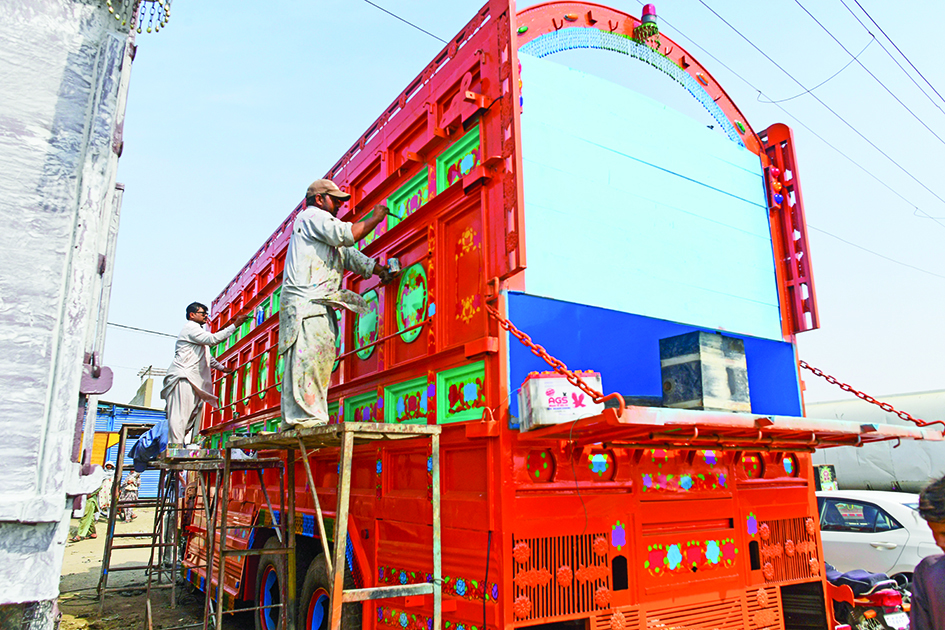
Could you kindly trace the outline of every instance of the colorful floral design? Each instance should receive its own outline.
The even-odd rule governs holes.
[[[600,453],[589,455],[590,470],[600,476],[601,476],[608,470],[609,462],[609,458],[606,454]]]
[[[758,525],[756,516],[752,513],[749,513],[747,520],[747,532],[749,536],[755,536],[758,532]]]
[[[418,324],[425,319],[428,301],[427,278],[422,263],[416,263],[403,270],[398,290],[396,307],[398,331],[402,331]],[[401,339],[406,343],[411,343],[419,337],[422,328],[415,328],[401,334]]]
[[[626,536],[625,525],[618,520],[615,525],[612,526],[611,539],[611,544],[619,550],[626,545]]]
[[[712,564],[718,564],[721,559],[721,550],[718,541],[711,540],[706,542],[705,558]]]
[[[356,355],[362,360],[367,360],[373,353],[376,346],[364,347],[377,340],[378,336],[379,308],[379,300],[377,292],[373,289],[361,295],[367,303],[368,310],[365,314],[356,314],[355,330],[356,346],[361,349],[357,351]]]
[[[704,461],[707,465],[714,466],[717,462],[717,456],[715,451],[711,450],[706,450],[702,452]]]

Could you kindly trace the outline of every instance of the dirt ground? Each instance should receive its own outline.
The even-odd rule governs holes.
[[[100,579],[107,524],[106,520],[98,520],[97,525],[97,538],[68,544],[65,552],[60,587],[59,609],[62,614],[60,630],[136,630],[146,627],[146,578],[144,570],[114,571],[109,576],[108,587],[121,587],[121,590],[107,592],[102,612],[95,592]],[[170,608],[170,589],[152,590],[151,606],[154,630],[171,628],[188,624],[197,624],[198,629],[203,619],[204,595],[180,579],[177,591],[177,608]],[[118,544],[149,543],[153,524],[153,509],[137,509],[137,518],[127,523],[119,520],[116,524],[116,533],[141,532],[141,537],[117,539]],[[112,567],[147,564],[150,552],[148,548],[129,550],[115,550],[112,556]],[[223,627],[229,630],[250,630],[255,627],[251,612],[225,616]],[[72,519],[73,530],[78,526],[78,519]]]

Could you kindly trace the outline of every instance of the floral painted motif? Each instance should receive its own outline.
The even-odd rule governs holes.
[[[498,585],[494,583],[487,585],[480,581],[468,578],[444,576],[442,586],[444,595],[454,596],[473,601],[498,601]],[[378,571],[378,583],[384,585],[402,585],[428,583],[433,582],[433,575],[427,572],[407,570],[381,566]],[[551,579],[549,573],[544,583]]]
[[[758,525],[756,516],[752,513],[749,513],[747,520],[747,532],[749,536],[755,536],[758,532]]]
[[[374,352],[375,346],[365,347],[377,340],[378,336],[379,308],[379,300],[377,292],[373,289],[362,295],[367,305],[368,309],[366,313],[356,315],[355,329],[356,345],[360,349],[356,354],[360,359],[365,360],[369,358]]]
[[[398,331],[402,331],[418,324],[425,319],[428,302],[427,276],[422,263],[416,263],[403,270],[398,290],[396,307]],[[419,337],[422,328],[415,328],[401,334],[401,339],[406,343],[411,343]]]
[[[606,537],[599,536],[594,539],[593,544],[593,550],[596,555],[603,556],[607,554],[608,549]]]
[[[721,550],[718,541],[711,540],[706,542],[705,558],[712,564],[718,564],[721,559]]]
[[[701,541],[694,540],[683,543],[665,545],[655,544],[648,546],[644,567],[650,574],[656,576],[674,572],[689,572],[694,570],[703,571],[725,567],[731,567],[735,562],[738,551],[732,538]]]
[[[605,586],[601,586],[595,591],[594,600],[596,605],[601,608],[607,608],[611,600],[611,591]]]
[[[766,523],[762,523],[759,528],[759,532],[762,539],[766,541],[770,539],[770,528]]]
[[[612,526],[611,539],[611,544],[619,550],[626,545],[626,536],[625,525],[618,520],[615,525]]]
[[[519,542],[514,546],[512,551],[513,557],[518,564],[525,564],[530,560],[532,553],[530,547],[524,542]]]
[[[682,556],[679,545],[670,545],[667,549],[667,566],[671,572],[681,565],[683,557]]]
[[[609,630],[626,630],[627,624],[625,615],[621,611],[617,610],[611,617],[609,623]]]
[[[591,472],[601,476],[609,469],[609,458],[607,454],[601,453],[597,453],[589,456],[589,463]]]
[[[467,227],[460,236],[456,243],[456,247],[454,256],[454,260],[458,260],[462,257],[471,252],[479,249],[481,238],[478,232],[471,227]]]
[[[516,598],[513,604],[513,612],[517,618],[524,619],[530,615],[532,608],[531,600],[526,595],[521,595]]]
[[[467,296],[462,298],[457,302],[456,309],[456,319],[468,324],[474,318],[477,313],[481,311],[482,298],[480,294],[476,293],[475,295]]]
[[[556,581],[559,587],[563,588],[567,588],[572,585],[573,575],[572,569],[568,565],[563,565],[556,570]]]

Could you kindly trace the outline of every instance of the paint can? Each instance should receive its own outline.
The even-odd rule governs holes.
[[[392,274],[398,274],[401,270],[401,265],[399,259],[393,257],[388,259],[388,271]]]

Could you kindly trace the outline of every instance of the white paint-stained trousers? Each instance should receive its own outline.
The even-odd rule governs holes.
[[[191,383],[185,379],[180,379],[166,400],[166,416],[168,420],[168,444],[184,444],[186,435],[196,428],[197,421],[201,417],[203,408],[206,403],[198,397]]]
[[[314,426],[328,423],[327,398],[328,388],[336,355],[335,343],[338,329],[333,315],[309,317],[302,320],[297,340],[287,352],[285,358],[285,370],[282,382],[281,408],[283,419],[282,429]]]

